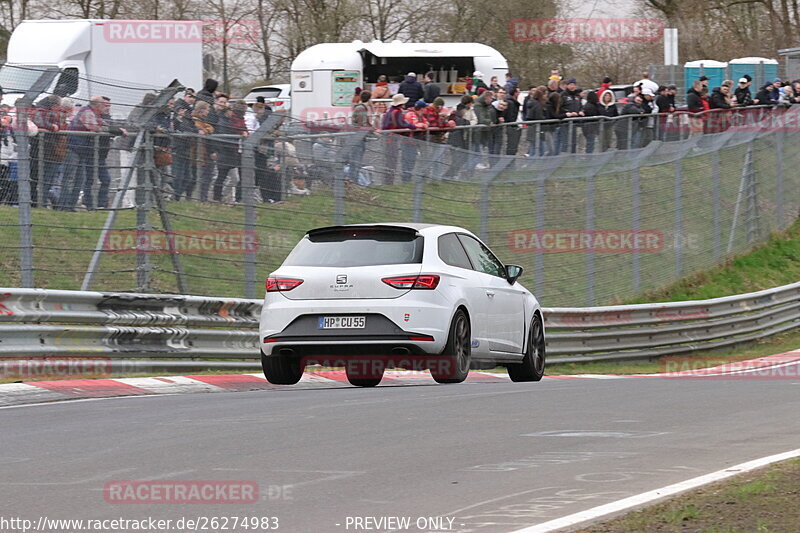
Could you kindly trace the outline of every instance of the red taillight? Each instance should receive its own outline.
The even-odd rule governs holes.
[[[285,278],[277,278],[269,277],[266,281],[266,292],[283,292],[292,290],[301,284],[305,281],[301,279]]]
[[[397,289],[416,289],[431,290],[436,288],[439,282],[440,278],[438,275],[418,275],[414,276],[404,276],[384,278],[381,280],[385,283]]]

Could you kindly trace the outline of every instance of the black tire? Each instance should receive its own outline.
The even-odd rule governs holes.
[[[526,351],[522,362],[517,364],[508,364],[507,368],[510,379],[514,382],[540,381],[544,375],[545,363],[545,347],[544,330],[541,318],[539,314],[535,314],[531,324],[526,343]]]
[[[364,387],[375,387],[381,382],[385,368],[373,366],[371,367],[355,365],[346,365],[345,369],[348,382],[353,386]],[[369,368],[369,375],[365,375],[364,368]],[[366,365],[370,365],[370,361],[365,361]],[[359,371],[355,370],[360,366],[362,367]]]
[[[438,383],[461,383],[468,377],[471,360],[471,329],[469,320],[466,314],[462,309],[457,309],[451,324],[447,343],[442,353],[451,358],[452,364],[451,368],[431,368],[432,377]]]
[[[267,381],[273,384],[282,385],[293,385],[299,382],[303,375],[304,367],[299,357],[276,355],[265,356],[262,352],[261,356],[262,368]]]

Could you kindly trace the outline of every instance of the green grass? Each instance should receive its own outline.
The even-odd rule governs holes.
[[[798,531],[800,516],[797,488],[800,484],[800,459],[796,458],[701,488],[640,510],[630,512],[620,517],[582,529],[577,533],[634,533],[656,531],[660,532],[733,533],[785,533]]]
[[[792,283],[800,280],[800,221],[796,221],[787,231],[773,234],[768,241],[746,254],[728,261],[724,265],[688,277],[663,289],[652,291],[636,299],[631,300],[630,303],[640,303],[654,301],[675,301],[704,299],[756,291]]]

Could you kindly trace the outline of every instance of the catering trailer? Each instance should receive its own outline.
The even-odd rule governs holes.
[[[400,83],[409,72],[415,73],[420,81],[425,73],[431,71],[447,106],[454,106],[465,92],[468,81],[475,71],[480,71],[487,86],[492,76],[497,76],[501,84],[508,69],[507,61],[496,49],[480,43],[406,43],[395,40],[391,42],[374,41],[367,43],[358,40],[348,43],[321,43],[304,50],[294,60],[291,67],[292,116],[305,121],[323,121],[349,116],[356,88],[373,89],[380,75],[387,76],[391,93],[396,94]]]

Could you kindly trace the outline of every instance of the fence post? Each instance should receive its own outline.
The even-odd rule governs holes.
[[[783,154],[784,134],[783,130],[779,128],[776,132],[776,142],[775,146],[776,152],[776,166],[775,171],[776,187],[776,209],[775,216],[776,222],[775,229],[779,230],[783,229],[783,210],[784,202],[783,197],[784,193],[783,180]]]
[[[595,224],[595,173],[591,172],[587,177],[586,188],[586,232],[591,235],[594,230]],[[589,247],[587,254],[586,268],[587,286],[587,298],[586,305],[589,307],[594,307],[596,298],[595,293],[595,260],[593,247]]]
[[[757,239],[760,233],[758,201],[757,178],[755,170],[753,147],[751,142],[748,147],[748,153],[749,162],[747,165],[746,187],[747,195],[747,241],[748,245],[754,243]]]
[[[45,208],[46,198],[46,191],[44,191],[45,180],[44,177],[44,164],[45,160],[44,153],[44,137],[37,138],[38,146],[36,157],[37,157],[37,180],[38,184],[37,189],[37,206],[41,208]]]
[[[345,186],[343,172],[334,172],[334,185],[333,189],[334,197],[334,225],[343,225],[345,218]]]
[[[100,162],[99,153],[99,134],[95,134],[93,137],[93,155],[92,178],[92,184],[99,184],[99,160]],[[96,205],[97,208],[104,208],[109,207],[106,205]]]
[[[27,105],[17,107],[17,116],[18,128],[15,133],[18,157],[17,163],[18,183],[17,201],[19,209],[20,243],[20,254],[21,288],[34,288],[33,267],[32,206],[30,166],[29,140]]]
[[[242,161],[241,165],[242,197],[244,205],[244,218],[245,242],[250,242],[248,236],[255,236],[256,215],[255,210],[255,150],[258,146],[244,141],[242,145]],[[256,250],[249,245],[245,249],[244,274],[245,280],[244,297],[249,299],[256,298],[255,285],[255,256]],[[259,242],[255,238],[252,243]]]
[[[149,223],[148,216],[151,206],[150,201],[152,192],[151,175],[153,163],[153,137],[149,132],[145,132],[144,145],[145,154],[144,165],[137,170],[137,184],[135,193],[136,205],[137,238],[136,247],[136,266],[137,292],[147,292],[149,285],[150,263],[149,252],[141,249],[142,243],[149,243],[151,237],[147,235],[152,229]],[[144,240],[140,238],[143,234],[147,236]]]
[[[19,210],[18,216],[20,247],[20,285],[24,288],[32,288],[34,284],[33,268],[32,201],[29,142],[28,121],[28,110],[36,97],[49,86],[59,72],[57,68],[51,68],[44,71],[25,94],[16,110],[18,127],[14,137],[17,143],[18,202]]]
[[[637,165],[632,171],[632,181],[631,185],[632,189],[632,229],[635,239],[640,229],[641,219],[640,207],[641,209],[640,172],[640,167]],[[632,267],[633,289],[638,293],[641,286],[641,275],[640,254],[638,247],[634,247],[632,255]]]
[[[678,159],[675,163],[675,181],[674,186],[675,208],[675,233],[673,242],[673,246],[675,251],[675,267],[677,277],[681,277],[683,270],[683,217],[682,212],[683,208],[682,204],[683,184],[683,171],[682,160]]]
[[[712,210],[713,251],[715,263],[719,263],[722,257],[721,244],[721,222],[720,218],[721,208],[721,186],[720,163],[720,157],[718,149],[712,153]]]
[[[254,238],[252,245],[248,245],[245,254],[244,272],[245,276],[245,298],[251,299],[256,297],[256,256],[259,239],[257,239],[255,202],[256,177],[255,154],[261,141],[267,134],[272,132],[280,126],[285,118],[276,114],[271,114],[257,129],[244,139],[242,146],[242,164],[241,169],[242,191],[244,206],[244,226],[246,234]],[[262,198],[263,203],[267,200]]]

